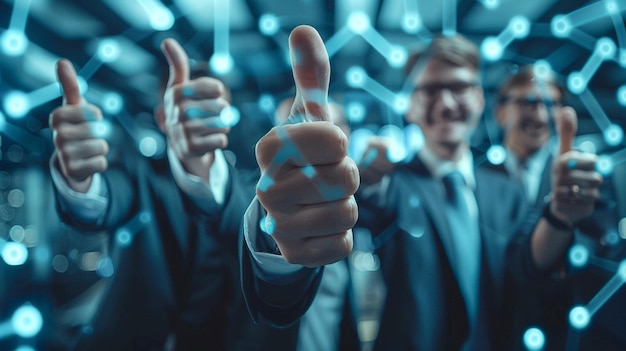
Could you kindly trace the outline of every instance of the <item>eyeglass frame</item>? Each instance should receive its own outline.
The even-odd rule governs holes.
[[[454,81],[456,82],[444,83],[434,82],[416,86],[413,91],[413,96],[417,96],[421,98],[425,101],[434,101],[445,89],[458,101],[467,97],[471,91],[480,86],[480,82],[476,81],[467,82],[465,81]]]
[[[509,104],[513,104],[524,110],[534,110],[538,108],[541,103],[543,105],[549,110],[562,107],[562,101],[559,99],[554,100],[541,97],[538,98],[533,96],[519,97],[514,97],[509,95],[505,95],[500,98],[498,102],[502,105]]]

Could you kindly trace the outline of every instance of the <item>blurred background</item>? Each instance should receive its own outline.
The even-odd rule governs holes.
[[[331,61],[331,97],[343,105],[353,130],[362,128],[372,134],[398,135],[402,141],[398,160],[420,146],[419,131],[405,129],[401,117],[407,105],[403,67],[410,49],[423,44],[435,33],[464,33],[482,49],[484,72],[483,79],[488,99],[502,80],[523,64],[534,63],[549,66],[569,88],[571,104],[580,115],[578,147],[603,154],[607,173],[626,160],[623,133],[626,123],[626,32],[624,24],[626,0],[438,0],[100,0],[82,1],[60,0],[0,0],[0,255],[0,341],[10,339],[27,340],[37,335],[46,319],[46,306],[62,303],[110,273],[105,254],[70,245],[74,232],[60,224],[54,209],[48,163],[53,148],[48,122],[49,113],[63,103],[55,76],[55,62],[62,57],[72,60],[79,74],[86,100],[100,107],[111,127],[110,140],[129,139],[145,157],[161,158],[166,147],[153,122],[152,112],[158,100],[158,87],[167,67],[159,47],[163,38],[176,37],[196,65],[201,65],[229,86],[240,120],[231,133],[229,157],[240,167],[254,168],[253,145],[273,124],[274,109],[282,99],[294,93],[287,46],[289,31],[299,24],[313,25],[324,39]],[[472,142],[487,152],[501,141],[491,113],[494,100],[490,100],[480,127]],[[363,271],[376,270],[370,256],[363,260]],[[626,228],[619,233],[626,240]]]

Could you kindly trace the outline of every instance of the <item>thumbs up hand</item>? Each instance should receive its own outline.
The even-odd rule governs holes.
[[[53,132],[53,140],[55,147],[55,152],[52,157],[58,159],[58,165],[70,188],[81,193],[85,193],[91,184],[92,175],[98,172],[104,172],[108,166],[106,155],[109,149],[107,141],[94,135],[95,126],[102,118],[102,113],[96,106],[89,104],[82,98],[77,80],[76,71],[68,60],[62,59],[57,62],[57,78],[63,89],[64,105],[54,110],[49,116],[49,124]]]
[[[563,107],[555,117],[559,143],[559,151],[553,162],[552,169],[552,193],[551,210],[554,215],[565,222],[573,224],[590,215],[594,209],[594,203],[599,197],[599,188],[602,183],[603,179],[600,173],[596,171],[597,155],[590,153],[585,153],[574,150],[573,143],[577,128],[577,121],[576,112],[570,107]]]
[[[347,156],[348,140],[340,128],[330,122],[327,103],[330,68],[328,56],[323,42],[316,30],[309,26],[299,26],[292,31],[289,40],[293,74],[297,92],[287,124],[274,127],[256,145],[256,157],[262,174],[256,189],[258,199],[266,210],[265,229],[275,240],[283,256],[288,262],[313,267],[335,262],[347,256],[352,249],[353,240],[351,229],[356,222],[358,215],[357,206],[353,195],[359,187],[359,173],[356,164]]]
[[[227,98],[226,89],[221,81],[208,77],[201,77],[190,81],[189,59],[183,48],[174,39],[166,39],[161,43],[161,48],[167,59],[170,68],[169,79],[163,98],[163,108],[157,112],[157,121],[161,129],[167,136],[168,144],[176,154],[185,170],[189,173],[195,175],[208,182],[210,168],[214,160],[214,150],[227,147],[228,143],[227,134],[231,127],[223,123],[219,113],[230,104]]]

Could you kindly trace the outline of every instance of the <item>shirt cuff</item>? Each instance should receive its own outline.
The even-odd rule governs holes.
[[[228,165],[221,149],[214,150],[214,161],[209,174],[209,183],[204,182],[200,177],[187,173],[184,169],[180,161],[171,148],[168,148],[168,157],[172,173],[175,180],[179,187],[194,203],[197,206],[205,212],[210,213],[220,209],[224,203],[229,174]]]
[[[66,205],[68,211],[80,221],[86,223],[98,224],[103,218],[108,205],[107,191],[100,173],[93,174],[91,184],[86,193],[80,193],[72,190],[58,169],[54,165],[53,158],[50,163],[51,177],[54,184],[60,196]]]
[[[264,212],[256,196],[247,209],[244,215],[244,221],[243,225],[244,235],[248,250],[253,258],[253,264],[257,265],[255,270],[262,280],[270,282],[275,281],[288,281],[290,277],[298,276],[298,273],[305,269],[304,266],[287,262],[282,255],[265,252],[258,250],[257,240],[261,239],[268,240],[273,242],[273,238],[260,230],[260,221],[266,218],[260,218],[260,213]],[[266,236],[263,238],[259,238],[260,235]]]

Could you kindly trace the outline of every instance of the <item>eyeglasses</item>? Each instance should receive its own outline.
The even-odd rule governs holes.
[[[450,83],[429,83],[416,87],[413,94],[424,100],[434,100],[440,95],[442,91],[447,90],[457,100],[467,97],[472,90],[480,84],[477,82],[454,82]]]
[[[561,107],[561,101],[559,100],[546,99],[533,97],[517,97],[505,96],[500,99],[500,104],[505,104],[510,103],[516,105],[522,109],[529,110],[536,110],[540,105],[544,105],[548,110]]]

